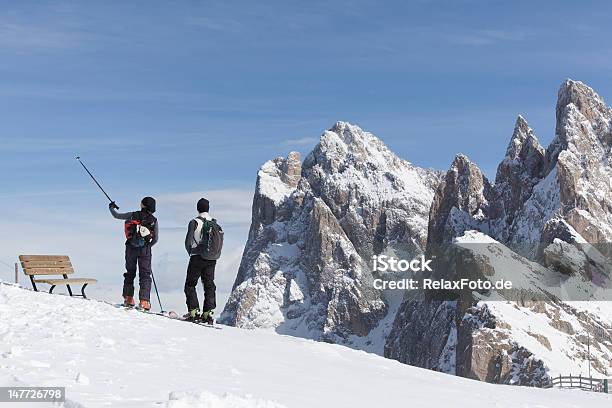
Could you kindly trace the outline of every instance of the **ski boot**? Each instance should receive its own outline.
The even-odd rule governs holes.
[[[213,317],[214,311],[212,310],[208,311],[206,311],[202,313],[201,320],[204,324],[205,323],[209,325],[213,325],[214,324],[214,320]]]
[[[141,299],[139,303],[139,308],[147,312],[150,310],[151,306],[150,302],[147,300]]]
[[[201,318],[199,309],[196,308],[191,310],[186,314],[183,317],[183,319],[187,321],[196,322],[200,321]]]
[[[124,299],[123,306],[127,308],[133,308],[135,305],[134,297],[132,296],[124,296]]]

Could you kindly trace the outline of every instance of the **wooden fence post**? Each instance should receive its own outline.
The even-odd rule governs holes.
[[[16,263],[14,264],[15,272],[15,283],[18,284],[19,284],[19,268],[18,263]]]

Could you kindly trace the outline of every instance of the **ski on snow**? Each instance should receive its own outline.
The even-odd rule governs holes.
[[[210,328],[218,330],[223,330],[215,324],[211,325],[207,323],[200,321],[194,321],[188,320],[180,316],[174,311],[154,312],[148,311],[136,306],[126,306],[123,304],[114,304],[115,307],[120,308],[127,310],[134,310],[142,313],[164,317],[173,320],[177,320],[187,322],[201,326]]]

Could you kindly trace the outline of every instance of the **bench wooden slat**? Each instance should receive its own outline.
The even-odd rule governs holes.
[[[72,266],[71,262],[69,261],[42,261],[39,260],[35,261],[21,261],[22,268],[23,267],[37,267],[35,266],[48,267],[55,266],[59,267],[68,266]]]
[[[24,268],[24,275],[54,275],[73,274],[74,272],[73,267],[51,267],[47,268],[41,267],[36,267],[32,268]]]
[[[20,261],[70,261],[69,257],[65,255],[20,255],[19,258]]]
[[[96,283],[98,280],[91,278],[70,278],[68,279],[33,279],[37,283],[46,283],[52,285],[62,285],[75,284]]]
[[[74,273],[71,262],[69,257],[65,255],[20,255],[19,257],[24,274],[29,276],[36,275],[61,275]]]

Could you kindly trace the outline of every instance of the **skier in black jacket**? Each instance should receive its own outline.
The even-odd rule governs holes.
[[[214,321],[213,316],[216,305],[216,299],[214,277],[216,261],[220,255],[223,238],[223,231],[213,218],[209,214],[209,201],[202,197],[197,204],[198,216],[190,221],[185,241],[185,248],[190,257],[184,289],[188,313],[185,318],[192,321],[201,320],[211,325]],[[199,303],[196,288],[197,282],[201,278],[203,284],[204,292],[203,312],[200,316]]]
[[[124,305],[128,307],[134,307],[134,282],[136,275],[137,265],[139,272],[139,306],[146,311],[150,309],[151,274],[152,246],[156,244],[159,236],[157,219],[152,215],[156,209],[155,199],[151,197],[145,197],[141,202],[141,210],[132,212],[122,213],[117,212],[118,208],[114,201],[108,205],[113,218],[125,220],[126,247],[125,252],[125,264],[126,272],[124,276],[123,293]]]

